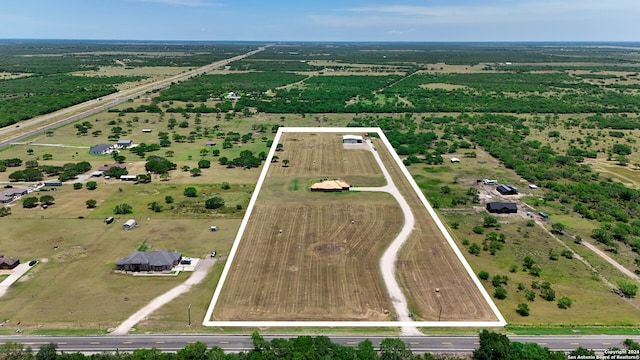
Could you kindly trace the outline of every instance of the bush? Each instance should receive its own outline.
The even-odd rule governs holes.
[[[223,190],[227,190],[230,189],[231,186],[230,185],[228,182],[223,182],[221,186],[221,187]]]
[[[479,245],[478,244],[474,242],[469,247],[469,252],[474,255],[478,256],[480,253],[481,249]]]
[[[573,259],[573,252],[570,250],[566,249],[561,252],[561,254],[562,256],[568,259]]]
[[[24,198],[22,203],[24,208],[33,208],[37,206],[38,202],[38,198],[36,197],[26,197],[28,198]]]
[[[638,287],[634,282],[624,279],[617,281],[617,284],[620,291],[625,297],[632,298],[636,296],[637,291]]]
[[[220,197],[214,197],[207,199],[205,203],[205,207],[208,209],[217,209],[223,207],[224,207],[225,203],[224,201],[225,200]]]
[[[544,299],[548,301],[553,301],[555,298],[555,291],[550,287],[546,288],[541,289],[540,296]]]
[[[165,203],[170,204],[174,202],[174,198],[171,196],[167,195],[166,197],[165,195]]]
[[[97,201],[93,199],[90,199],[86,201],[87,208],[95,208],[97,204]]]
[[[501,286],[499,286],[495,289],[494,296],[497,299],[504,300],[507,296],[507,291]]]
[[[197,190],[193,187],[188,187],[184,189],[184,195],[188,197],[197,197]]]
[[[124,203],[122,204],[116,205],[114,209],[114,214],[128,214],[133,212],[133,210],[131,206],[128,204]]]
[[[95,190],[97,187],[97,182],[93,181],[88,181],[86,184],[86,188],[89,190]]]
[[[531,267],[529,270],[530,275],[534,276],[535,277],[540,277],[541,272],[541,268],[540,267],[536,265],[536,266]]]
[[[78,182],[73,184],[73,189],[76,190],[82,189],[83,185],[83,184]]]
[[[516,311],[519,315],[524,316],[529,316],[530,312],[530,310],[527,304],[525,303],[519,303]]]
[[[567,297],[562,297],[558,300],[557,305],[560,309],[567,309],[571,307],[572,303],[572,299],[571,299]]]
[[[484,229],[483,227],[478,225],[479,226],[474,226],[473,228],[473,232],[477,234],[481,234],[484,233]]]
[[[536,296],[536,294],[535,292],[531,290],[527,290],[525,293],[525,298],[529,301],[534,301]]]
[[[488,272],[484,271],[480,271],[478,274],[479,278],[483,280],[488,280],[489,276],[490,276]]]

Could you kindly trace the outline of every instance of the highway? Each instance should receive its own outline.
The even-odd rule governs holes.
[[[18,124],[0,129],[0,146],[7,145],[45,131],[68,123],[106,110],[114,106],[129,100],[142,96],[147,93],[159,90],[167,87],[174,83],[205,73],[224,66],[232,62],[255,54],[272,45],[266,45],[255,50],[228,59],[222,60],[191,70],[160,80],[144,84],[125,90],[120,91],[106,96],[79,104],[45,115],[28,120],[19,122]]]
[[[17,342],[36,350],[42,345],[50,343],[57,343],[59,351],[69,352],[94,353],[120,351],[130,351],[142,348],[157,348],[163,351],[176,351],[193,342],[203,342],[209,347],[217,346],[228,352],[234,352],[247,351],[253,348],[250,335],[166,335],[59,336],[34,336],[28,335],[0,336],[0,345],[9,342]],[[525,343],[534,342],[554,350],[569,352],[580,346],[600,352],[612,347],[618,347],[623,348],[622,342],[626,339],[630,338],[640,343],[640,336],[630,336],[588,335],[582,336],[510,336],[511,340]],[[478,336],[402,336],[400,337],[415,353],[434,352],[464,352],[469,353],[478,347]],[[389,337],[377,336],[328,336],[334,343],[351,346],[355,346],[366,339],[370,339],[377,349],[381,341]],[[297,336],[279,335],[272,336],[264,335],[265,339],[296,337]]]

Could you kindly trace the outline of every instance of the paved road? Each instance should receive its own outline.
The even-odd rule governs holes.
[[[84,337],[72,336],[65,337],[47,336],[18,336],[0,336],[0,344],[8,342],[19,342],[36,350],[42,345],[50,343],[57,343],[59,351],[91,353],[113,351],[129,351],[141,348],[157,348],[164,351],[175,351],[189,344],[197,341],[205,343],[208,347],[217,346],[229,352],[249,351],[253,348],[250,335],[158,335],[88,336]],[[565,351],[571,351],[580,346],[600,352],[612,347],[623,347],[622,342],[628,338],[640,343],[640,336],[618,336],[594,335],[592,336],[510,336],[512,341],[537,343],[552,350]],[[402,336],[401,338],[415,353],[430,352],[464,352],[469,353],[478,347],[478,336]],[[375,336],[329,336],[333,342],[343,345],[355,346],[366,339],[370,339],[377,349],[382,340],[389,337]],[[263,337],[267,339],[292,337],[275,335]]]
[[[52,113],[21,122],[15,126],[11,126],[0,129],[0,147],[14,142],[19,141],[31,136],[62,125],[106,110],[109,108],[129,100],[142,96],[148,92],[156,91],[170,86],[172,83],[181,81],[191,77],[199,75],[223,66],[229,63],[255,54],[272,45],[266,45],[255,50],[227,59],[223,60],[192,70],[187,71],[164,79],[149,83],[144,84],[125,90],[121,91],[60,110]],[[28,132],[25,128],[29,128]]]

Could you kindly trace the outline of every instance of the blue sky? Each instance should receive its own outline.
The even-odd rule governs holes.
[[[112,0],[2,0],[0,11],[0,38],[149,40],[274,41],[640,41],[640,0],[370,0],[366,1],[306,0]]]

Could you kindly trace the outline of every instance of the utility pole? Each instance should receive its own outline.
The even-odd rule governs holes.
[[[188,304],[188,325],[191,326],[191,313],[190,308],[191,310],[191,304]]]

